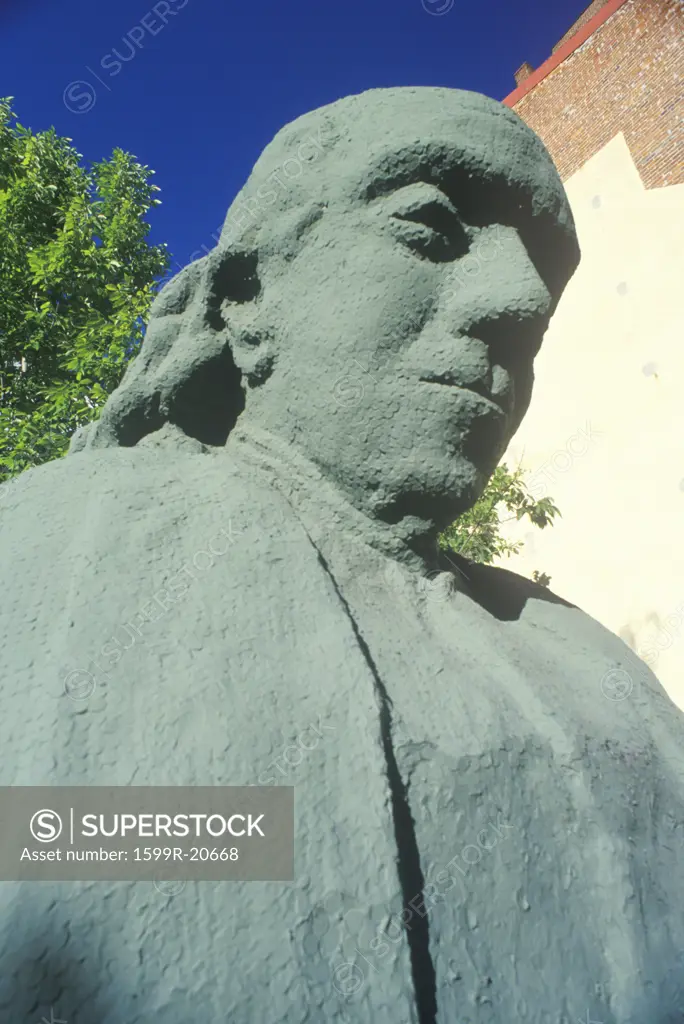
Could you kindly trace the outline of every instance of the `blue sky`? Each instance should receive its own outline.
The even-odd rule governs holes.
[[[457,0],[172,0],[0,0],[0,95],[11,95],[21,122],[37,132],[54,125],[59,134],[70,136],[87,162],[106,157],[118,145],[155,170],[163,206],[151,213],[152,241],[166,241],[174,260],[184,266],[203,246],[212,247],[226,211],[264,145],[282,125],[310,109],[368,88],[405,85],[435,85],[471,89],[502,100],[515,86],[513,73],[525,59],[536,68],[585,7],[589,0],[491,0],[487,3]]]

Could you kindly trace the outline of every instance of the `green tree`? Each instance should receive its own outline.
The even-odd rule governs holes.
[[[543,529],[561,514],[550,497],[535,499],[530,495],[524,479],[524,471],[519,467],[512,472],[505,463],[497,467],[484,492],[475,505],[444,531],[440,537],[440,545],[476,562],[490,564],[499,556],[519,553],[523,545],[523,541],[511,542],[505,539],[500,532],[502,523],[527,517],[535,526]],[[550,577],[535,570],[532,578],[543,586],[548,586]]]
[[[12,98],[0,99],[0,482],[65,453],[73,430],[95,418],[108,396],[120,381],[128,361],[138,353],[157,281],[170,266],[166,247],[148,244],[149,225],[144,218],[150,209],[160,204],[149,178],[154,172],[120,149],[88,169],[80,165],[81,156],[67,138],[59,137],[53,129],[35,134],[17,122],[11,106]]]

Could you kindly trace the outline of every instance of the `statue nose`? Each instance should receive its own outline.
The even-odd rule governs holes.
[[[456,263],[446,283],[442,299],[442,308],[455,333],[464,334],[484,342],[493,361],[499,363],[510,348],[509,360],[516,353],[537,352],[548,324],[552,300],[551,295],[515,228],[497,225],[492,230],[483,232],[469,255]],[[497,242],[485,248],[485,240]]]
[[[457,330],[491,343],[504,331],[509,334],[512,328],[517,336],[526,328],[536,335],[540,325],[547,323],[552,300],[551,296],[517,230],[509,226],[495,225],[480,232],[468,255],[454,264],[445,284],[442,302],[446,314]]]

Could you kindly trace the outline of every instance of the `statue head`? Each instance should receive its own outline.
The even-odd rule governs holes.
[[[360,506],[381,520],[430,519],[441,528],[476,501],[528,407],[533,381],[533,361],[561,293],[580,260],[573,220],[561,181],[541,141],[511,110],[483,96],[451,89],[398,88],[373,90],[315,110],[283,128],[264,151],[230,209],[217,248],[169,282],[156,298],[143,348],[102,414],[99,443],[131,444],[169,420],[206,444],[224,445],[238,417],[293,443]]]

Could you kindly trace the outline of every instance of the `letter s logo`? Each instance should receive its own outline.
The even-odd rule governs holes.
[[[51,842],[58,838],[62,830],[62,822],[60,816],[55,812],[49,809],[42,809],[33,815],[30,822],[30,829],[31,833],[36,840],[40,842]]]

